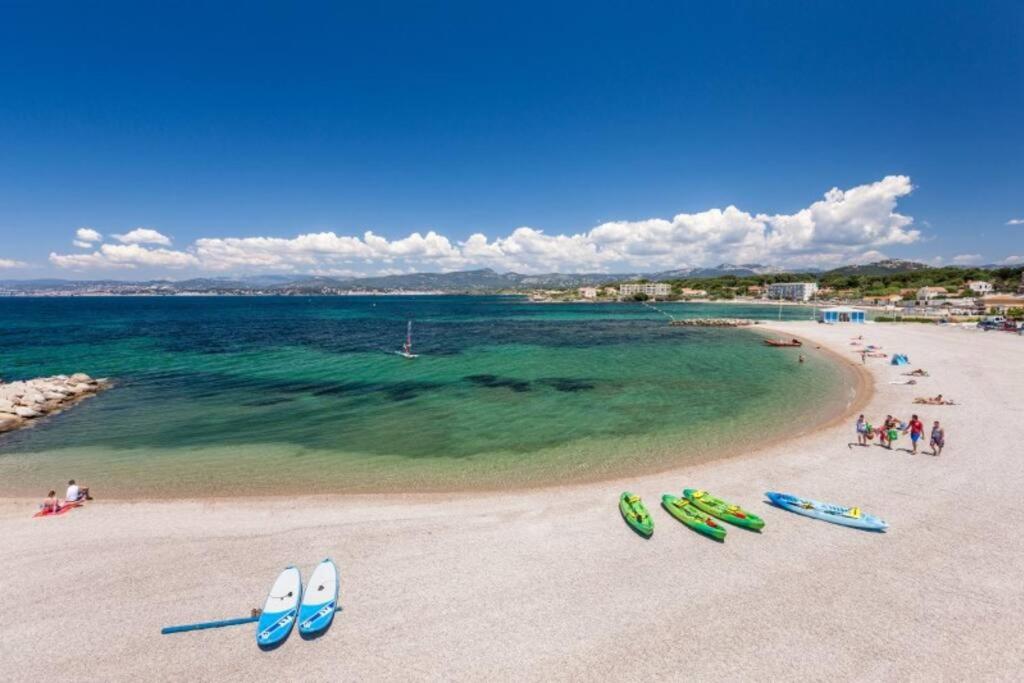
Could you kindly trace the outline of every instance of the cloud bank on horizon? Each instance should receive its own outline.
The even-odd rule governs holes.
[[[393,240],[366,231],[362,236],[339,235],[334,232],[307,233],[292,237],[199,238],[184,249],[173,249],[171,238],[152,228],[138,228],[104,242],[102,234],[90,227],[77,230],[73,244],[89,253],[51,253],[48,260],[57,267],[79,271],[145,268],[214,272],[303,272],[328,275],[365,275],[485,267],[522,273],[636,270],[654,270],[722,263],[763,263],[785,267],[826,266],[883,259],[882,247],[913,244],[922,238],[911,217],[896,212],[897,200],[910,194],[913,188],[910,177],[892,174],[876,182],[847,189],[831,188],[821,199],[792,214],[753,214],[732,206],[666,218],[606,222],[582,233],[550,235],[533,227],[518,227],[506,236],[490,239],[480,232],[458,242],[432,230]]]

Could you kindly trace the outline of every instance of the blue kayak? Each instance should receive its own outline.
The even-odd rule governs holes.
[[[885,520],[863,513],[858,507],[845,507],[802,498],[788,494],[775,492],[766,492],[766,497],[776,506],[798,514],[833,523],[860,529],[883,532],[889,527]]]

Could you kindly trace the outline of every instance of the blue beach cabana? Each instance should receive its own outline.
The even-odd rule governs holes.
[[[831,324],[838,323],[864,323],[866,319],[865,310],[843,306],[821,309],[819,316],[819,322]]]

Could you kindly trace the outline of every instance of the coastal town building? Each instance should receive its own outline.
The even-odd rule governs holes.
[[[768,285],[768,297],[772,299],[783,299],[797,301],[808,301],[818,292],[818,284],[815,282],[799,282],[797,283],[777,283]]]
[[[578,292],[580,298],[587,299],[596,299],[598,296],[598,289],[595,287],[579,287]]]
[[[825,308],[820,311],[819,316],[819,321],[827,324],[844,323],[864,323],[866,319],[866,314],[864,310],[856,308],[844,306],[836,306],[838,307]]]
[[[651,298],[662,297],[668,297],[671,293],[671,285],[667,283],[626,283],[619,286],[619,295],[624,298],[634,296],[637,294],[644,294]]]
[[[984,281],[969,281],[966,286],[974,293],[980,295],[984,295],[992,293],[994,289],[991,283]]]
[[[948,295],[948,290],[944,287],[938,287],[926,286],[918,289],[916,293],[916,299],[923,301],[927,301],[939,297],[944,297]]]
[[[1016,308],[1024,308],[1024,296],[1016,296],[1008,294],[995,294],[983,297],[980,299],[981,307],[985,312],[1006,313],[1008,310]]]
[[[684,297],[706,297],[708,293],[706,290],[683,287],[680,291],[680,295]]]
[[[603,290],[604,295],[610,297],[617,297],[619,293],[618,289],[615,287],[605,287]]]

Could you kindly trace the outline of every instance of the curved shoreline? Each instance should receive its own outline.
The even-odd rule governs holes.
[[[392,485],[350,486],[344,490],[308,492],[291,489],[269,492],[245,493],[244,476],[240,476],[237,494],[190,492],[135,496],[103,493],[101,482],[89,481],[98,496],[110,501],[172,501],[293,500],[308,498],[324,499],[358,497],[381,499],[397,495],[413,495],[429,500],[456,496],[462,498],[500,494],[539,492],[586,486],[593,486],[686,471],[692,468],[722,461],[759,458],[783,444],[797,442],[812,433],[846,421],[870,401],[875,389],[871,373],[833,350],[801,338],[833,363],[843,378],[844,390],[852,393],[843,406],[835,405],[823,414],[803,413],[802,419],[794,420],[797,428],[758,438],[755,442],[744,436],[713,449],[668,452],[652,458],[650,462],[599,463],[599,472],[589,468],[574,472],[564,471],[552,475],[550,482],[514,480],[499,484],[495,475],[488,481],[463,485],[421,481],[413,494],[407,492],[414,488],[402,482]],[[768,323],[749,328],[742,328],[738,333],[753,332],[752,337],[763,338],[776,328]],[[26,500],[23,496],[0,495],[0,500]],[[742,421],[744,416],[740,415],[735,420]]]

